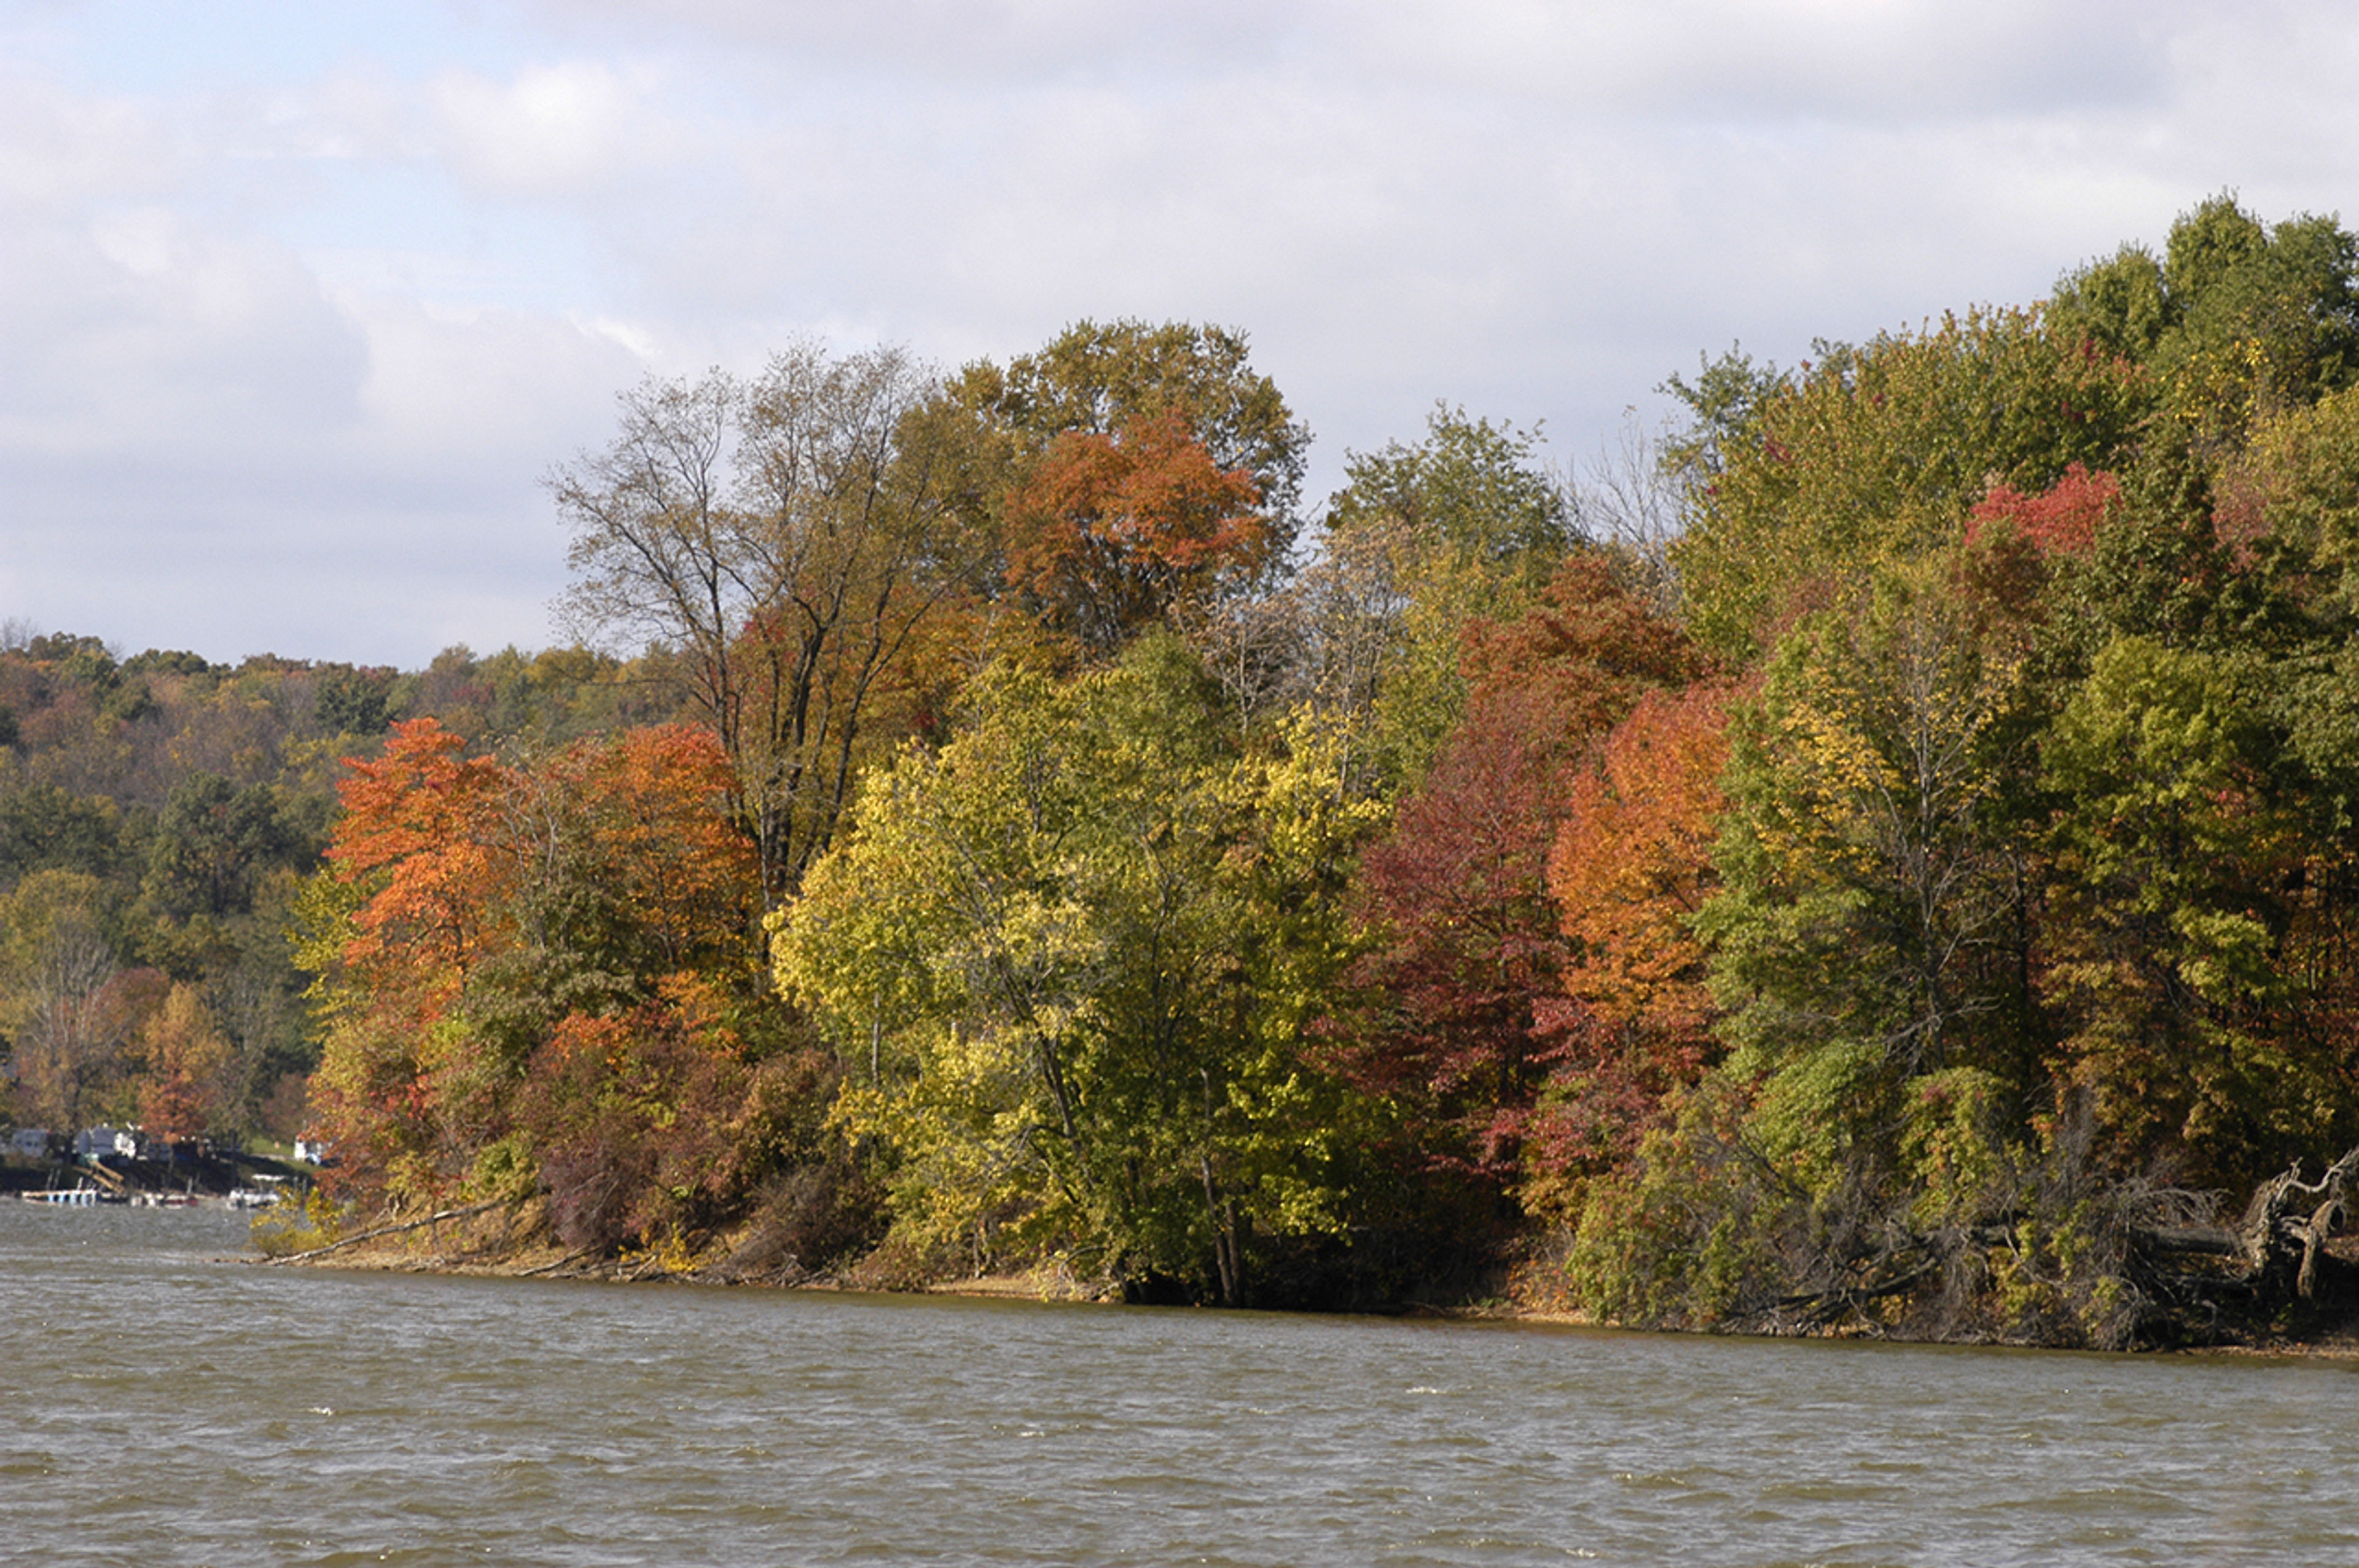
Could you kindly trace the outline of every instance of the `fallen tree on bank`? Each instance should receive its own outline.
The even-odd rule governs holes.
[[[2354,1293],[2353,1270],[2328,1251],[2328,1244],[2351,1211],[2349,1188],[2359,1173],[2359,1146],[2330,1165],[2316,1184],[2302,1182],[2299,1162],[2262,1186],[2249,1206],[2238,1237],[2249,1274],[2257,1288],[2277,1301],[2306,1303],[2337,1301]]]
[[[1866,1334],[1939,1340],[1990,1340],[2111,1349],[2186,1347],[2304,1340],[2334,1334],[2359,1321],[2359,1265],[2345,1229],[2354,1217],[2359,1147],[2305,1181],[2300,1162],[2261,1184],[2234,1223],[2220,1222],[2213,1195],[2135,1179],[2071,1192],[2027,1193],[2026,1206],[1972,1224],[1923,1231],[1889,1221],[1828,1225],[1825,1210],[1815,1216],[1810,1245],[1788,1244],[1783,1289],[1735,1303],[1723,1326],[1771,1335]]]

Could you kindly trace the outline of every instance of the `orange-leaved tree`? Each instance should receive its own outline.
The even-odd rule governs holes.
[[[464,757],[462,741],[429,719],[397,725],[376,760],[350,760],[350,775],[338,786],[344,809],[331,838],[327,870],[307,888],[300,908],[306,929],[299,959],[321,976],[310,992],[324,1033],[312,1098],[322,1127],[338,1142],[345,1171],[359,1184],[405,1196],[438,1189],[439,1107],[433,1078],[450,1043],[444,1022],[459,997],[468,968],[500,939],[491,928],[506,891],[499,883],[504,868],[484,840],[502,772],[488,759]]]
[[[1727,757],[1728,687],[1707,683],[1648,692],[1604,741],[1593,764],[1577,778],[1549,860],[1549,881],[1571,950],[1563,970],[1565,998],[1555,1012],[1561,1042],[1551,1076],[1527,1130],[1527,1161],[1543,1206],[1572,1197],[1568,1183],[1633,1152],[1668,1092],[1696,1078],[1712,1054],[1711,1028],[1716,1012],[1708,986],[1708,955],[1691,925],[1715,883],[1711,857],[1724,804],[1719,779]]]
[[[1058,435],[1007,500],[1007,579],[1053,632],[1071,639],[1087,657],[1109,656],[1137,632],[1246,582],[1268,563],[1276,537],[1251,473],[1241,468],[1223,469],[1180,414],[1169,411],[1106,431],[1073,430]]]
[[[397,1202],[502,1191],[668,1168],[664,1138],[708,1139],[733,1116],[712,1100],[744,1091],[745,1014],[758,1006],[759,960],[745,935],[761,893],[754,849],[729,813],[734,770],[710,732],[679,725],[630,730],[507,763],[467,755],[459,738],[426,719],[396,727],[380,759],[353,762],[325,872],[306,900],[325,1039],[314,1098],[351,1187]],[[583,1219],[568,1239],[603,1247],[659,1224],[679,1225],[713,1184],[673,1182],[671,1205],[550,1190],[553,1209]],[[631,1148],[610,1159],[583,1141],[599,1129]],[[651,1054],[673,1065],[650,1077],[643,1066]],[[582,1041],[618,1044],[584,1054]]]

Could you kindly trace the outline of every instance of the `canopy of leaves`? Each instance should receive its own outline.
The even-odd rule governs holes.
[[[1201,671],[1175,643],[1150,639],[1113,667],[1062,685],[1005,666],[977,687],[970,726],[937,754],[909,753],[864,797],[854,831],[777,923],[778,981],[817,1009],[838,1044],[849,1081],[836,1114],[853,1135],[884,1141],[898,1161],[895,1227],[918,1244],[967,1248],[975,1260],[1056,1252],[1082,1272],[1136,1283],[1165,1277],[1230,1302],[1247,1296],[1255,1237],[1330,1231],[1343,1222],[1335,1204],[1347,1103],[1299,1055],[1298,1032],[1349,950],[1342,929],[1306,898],[1368,817],[1342,794],[1330,749],[1306,730],[1289,758],[1264,762],[1228,753]]]
[[[1060,433],[1024,477],[1007,503],[1007,579],[1051,634],[1072,641],[1090,658],[1108,657],[1137,633],[1184,617],[1201,619],[1205,607],[1257,579],[1268,564],[1277,535],[1245,470],[1222,470],[1177,414],[1169,413],[1103,434],[1079,430]]]
[[[1215,470],[1244,473],[1271,520],[1277,553],[1290,546],[1310,438],[1269,378],[1252,370],[1245,334],[1215,326],[1123,320],[1076,322],[1039,351],[1017,357],[1003,369],[985,361],[966,368],[952,384],[952,398],[998,429],[1017,456],[1038,456],[1066,434],[1104,436],[1169,418],[1201,445]]]
[[[1922,330],[1880,337],[1863,346],[1821,345],[1822,358],[1749,406],[1741,432],[1711,437],[1713,470],[1698,489],[1686,532],[1672,550],[1696,636],[1727,656],[1750,657],[1767,644],[1779,620],[1822,602],[1882,563],[1907,561],[1940,549],[1955,538],[1960,518],[1996,484],[2022,492],[2044,492],[2073,466],[2104,469],[2150,406],[2141,371],[2094,352],[2037,310],[1979,310]]]
[[[379,759],[353,761],[329,864],[305,905],[325,1047],[313,1091],[323,1131],[347,1152],[349,1182],[401,1199],[545,1183],[569,1240],[604,1247],[632,1234],[651,1244],[749,1182],[769,1152],[743,1118],[759,1053],[747,1023],[756,970],[745,934],[759,894],[754,853],[726,810],[735,774],[710,732],[679,727],[631,730],[511,764],[465,755],[460,740],[427,719],[396,725]],[[684,1161],[703,1173],[650,1188],[644,1178]]]

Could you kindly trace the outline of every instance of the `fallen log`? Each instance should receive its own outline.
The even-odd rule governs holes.
[[[475,1216],[509,1203],[507,1199],[494,1199],[463,1207],[445,1210],[417,1219],[376,1227],[320,1247],[291,1254],[266,1259],[266,1262],[276,1265],[302,1262],[371,1240],[415,1230],[437,1223]]]
[[[2245,1244],[2237,1234],[2216,1227],[2133,1227],[2127,1232],[2133,1248],[2155,1254],[2241,1259],[2248,1255]]]
[[[550,1274],[592,1256],[596,1249],[585,1247],[566,1255],[552,1262],[519,1271],[516,1277],[528,1278]]]

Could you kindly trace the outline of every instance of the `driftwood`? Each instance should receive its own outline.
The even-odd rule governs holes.
[[[2351,1211],[2351,1184],[2359,1174],[2359,1148],[2354,1148],[2331,1165],[2316,1184],[2301,1181],[2299,1162],[2256,1192],[2240,1230],[2239,1241],[2248,1268],[2258,1278],[2280,1277],[2290,1270],[2296,1294],[2305,1301],[2316,1292],[2318,1259],[2339,1222]]]
[[[1884,1260],[1897,1265],[1897,1271],[1875,1279],[1838,1284],[1827,1289],[1789,1293],[1777,1298],[1773,1304],[1772,1321],[1788,1321],[1816,1327],[1824,1327],[1844,1317],[1863,1313],[1870,1303],[1910,1292],[1940,1271],[1943,1259],[1906,1256]]]
[[[519,1271],[516,1277],[527,1278],[551,1274],[591,1257],[596,1249],[592,1248],[585,1247],[570,1253],[552,1262]]]
[[[2041,1218],[2038,1206],[1931,1233],[1901,1228],[1846,1237],[1821,1248],[1801,1278],[1750,1308],[1746,1320],[1758,1333],[1821,1332],[1846,1322],[1870,1333],[1901,1322],[1904,1332],[1922,1332],[1956,1309],[1984,1276],[1976,1255],[2011,1248],[2034,1272],[2027,1277],[2062,1292],[2044,1312],[2081,1315],[2047,1325],[2063,1334],[2090,1333],[2102,1344],[2189,1344],[2254,1336],[2298,1335],[2336,1326],[2359,1309],[2359,1272],[2328,1244],[2359,1217],[2359,1148],[2353,1149],[2309,1182],[2299,1162],[2259,1185],[2240,1222],[2213,1222],[2211,1195],[2131,1182],[2110,1191],[2097,1216],[2093,1246],[2079,1267],[2114,1278],[2125,1291],[2096,1317],[2084,1286],[2042,1250],[2022,1251],[2022,1227]],[[1923,1295],[1935,1285],[1947,1295]]]
[[[309,1250],[265,1260],[268,1264],[282,1265],[306,1261],[353,1246],[387,1236],[404,1233],[445,1221],[469,1217],[503,1206],[509,1200],[494,1199],[463,1207],[440,1211],[419,1219],[375,1227]]]
[[[2249,1250],[2242,1238],[2234,1233],[2214,1227],[2131,1227],[2128,1235],[2134,1249],[2154,1255],[2244,1259]]]

